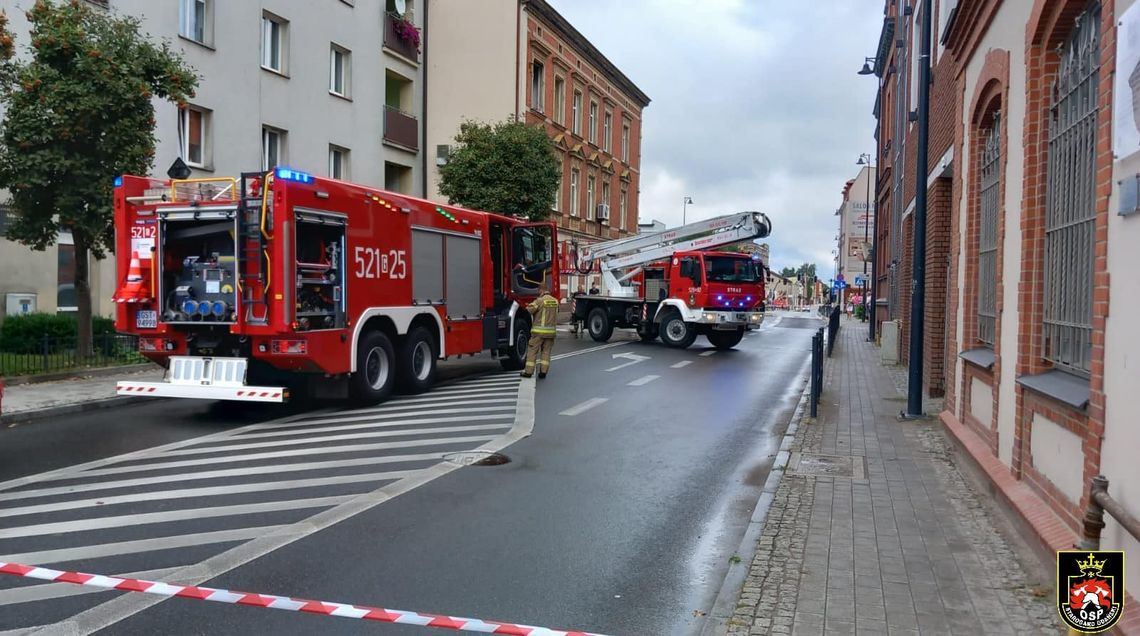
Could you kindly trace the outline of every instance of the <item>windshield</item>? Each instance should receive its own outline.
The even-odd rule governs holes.
[[[758,270],[755,262],[748,258],[741,258],[722,256],[705,256],[707,279],[710,282],[755,283],[760,281]]]

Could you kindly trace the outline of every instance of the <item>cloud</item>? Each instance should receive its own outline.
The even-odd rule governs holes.
[[[772,219],[771,256],[774,268],[815,261],[822,278],[831,276],[842,187],[859,172],[855,161],[861,153],[874,151],[872,110],[877,86],[874,78],[856,75],[864,57],[874,53],[882,20],[881,4],[864,0],[814,0],[810,2],[736,0],[696,3],[673,0],[549,0],[553,5],[653,100],[644,113],[643,153],[640,212],[643,221],[656,218],[671,226],[681,223],[683,196],[693,197],[687,216],[690,221],[736,211],[761,210]]]

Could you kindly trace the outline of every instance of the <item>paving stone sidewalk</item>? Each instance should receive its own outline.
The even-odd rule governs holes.
[[[1031,579],[1015,556],[1015,547],[1000,533],[983,500],[953,464],[950,444],[936,421],[899,421],[897,415],[905,406],[905,369],[883,367],[878,350],[866,341],[866,323],[844,320],[832,357],[825,361],[825,386],[817,418],[802,421],[792,448],[792,458],[776,492],[736,610],[727,627],[728,635],[784,634],[1064,634],[1052,604],[1052,582]]]

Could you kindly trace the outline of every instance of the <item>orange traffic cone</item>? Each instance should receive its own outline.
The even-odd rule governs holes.
[[[150,299],[149,293],[146,287],[139,256],[137,251],[133,251],[125,283],[114,296],[114,301],[118,303],[126,302],[132,303]]]

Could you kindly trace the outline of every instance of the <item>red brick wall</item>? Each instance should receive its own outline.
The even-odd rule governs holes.
[[[945,392],[945,364],[947,289],[947,279],[950,245],[951,179],[938,177],[930,189],[928,197],[926,272],[923,342],[923,384],[929,397],[942,397]]]
[[[1101,439],[1104,431],[1104,395],[1103,391],[1104,331],[1108,300],[1107,243],[1108,197],[1111,190],[1112,155],[1111,151],[1112,89],[1115,54],[1114,3],[1102,1],[1097,154],[1093,297],[1093,336],[1089,407],[1083,412],[1017,386],[1013,475],[1024,478],[1077,530],[1080,511],[1087,503],[1087,482],[1099,472]],[[1087,5],[1084,0],[1036,0],[1026,31],[1027,108],[1025,126],[1025,174],[1021,215],[1022,257],[1018,299],[1018,338],[1017,375],[1038,373],[1050,368],[1043,356],[1042,333],[1044,282],[1045,190],[1048,142],[1047,115],[1050,102],[1050,86],[1058,68],[1057,48],[1070,35],[1075,19]],[[1066,502],[1057,490],[1034,469],[1031,451],[1031,421],[1037,412],[1081,437],[1086,489],[1076,507]]]

